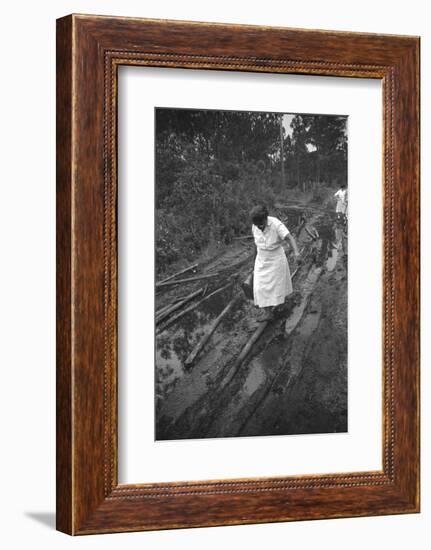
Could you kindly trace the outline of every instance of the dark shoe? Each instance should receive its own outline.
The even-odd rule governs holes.
[[[273,311],[271,310],[269,311],[265,311],[262,313],[259,312],[257,319],[258,322],[265,322],[270,321],[273,317]]]

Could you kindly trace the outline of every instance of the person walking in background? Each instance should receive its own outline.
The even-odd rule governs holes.
[[[345,222],[347,217],[347,191],[346,184],[343,183],[333,196],[336,198],[336,210],[337,218]]]
[[[274,307],[284,303],[286,297],[293,291],[289,265],[282,244],[284,240],[289,240],[293,250],[295,258],[299,258],[299,254],[296,242],[285,225],[277,217],[269,216],[266,206],[262,205],[253,208],[250,214],[252,222],[252,232],[256,248],[256,253],[254,266],[253,289],[254,302],[256,306],[263,309],[264,313],[260,316],[259,321],[271,320]]]

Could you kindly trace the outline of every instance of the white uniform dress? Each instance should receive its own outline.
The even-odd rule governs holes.
[[[337,201],[336,206],[336,213],[341,213],[345,215],[346,215],[347,211],[347,189],[340,189],[333,195],[335,196]]]
[[[286,296],[292,293],[292,285],[289,267],[282,243],[284,239],[289,232],[285,225],[275,217],[268,216],[266,228],[262,231],[256,226],[252,224],[252,231],[257,249],[257,254],[254,269],[254,281],[253,288],[255,305],[262,307],[275,306],[284,303]]]

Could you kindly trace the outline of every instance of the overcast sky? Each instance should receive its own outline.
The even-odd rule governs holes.
[[[290,125],[295,115],[293,114],[284,114],[283,117],[283,126],[287,135],[291,136],[292,134],[292,129]]]

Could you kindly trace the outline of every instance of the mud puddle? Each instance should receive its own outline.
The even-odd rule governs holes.
[[[232,289],[227,288],[224,292],[215,295],[205,301],[197,308],[183,316],[173,327],[163,330],[156,338],[156,395],[158,399],[164,398],[175,385],[177,380],[183,376],[187,370],[184,366],[184,362],[190,352],[205,334],[232,294]],[[217,337],[221,338],[226,327],[221,326]]]

